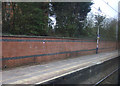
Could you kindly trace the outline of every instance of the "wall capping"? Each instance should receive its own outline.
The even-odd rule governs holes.
[[[89,38],[78,38],[66,37],[59,37],[47,36],[33,36],[21,35],[4,35],[0,36],[1,37],[13,37],[17,38],[15,37],[19,38],[23,38],[21,37],[26,38],[43,38],[56,39],[64,39],[77,40],[97,40],[94,38],[95,39]]]

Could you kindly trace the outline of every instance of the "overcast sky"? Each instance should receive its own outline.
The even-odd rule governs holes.
[[[114,17],[114,18],[117,18],[119,16],[117,15],[118,13],[117,12],[118,12],[118,1],[120,1],[120,0],[93,0],[94,4],[91,6],[92,8],[91,12],[95,13],[96,12],[102,13],[103,15],[106,15],[107,17]],[[99,6],[102,12],[99,12],[97,9],[99,9]],[[105,3],[105,2],[107,2]],[[111,5],[109,6],[109,5]],[[112,6],[110,7],[110,6]],[[113,7],[111,8],[111,7]],[[115,9],[113,10],[113,9]],[[115,11],[115,10],[117,10]],[[113,9],[112,9],[113,8]],[[117,12],[116,11],[117,11]]]

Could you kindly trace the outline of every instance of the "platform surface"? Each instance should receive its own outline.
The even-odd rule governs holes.
[[[92,55],[81,56],[76,58],[73,58],[62,60],[51,62],[44,64],[29,66],[19,67],[9,70],[3,70],[2,73],[2,84],[40,84],[56,78],[58,78],[65,75],[78,71],[91,66],[98,64],[100,64],[108,60],[118,57],[118,52],[117,50],[115,51],[109,52],[96,54]]]

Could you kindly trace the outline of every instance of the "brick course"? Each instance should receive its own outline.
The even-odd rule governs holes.
[[[75,57],[83,55],[94,54],[96,53],[96,50],[92,50],[92,49],[96,49],[96,40],[78,39],[72,39],[48,38],[43,38],[45,37],[40,38],[36,38],[28,37],[29,38],[23,37],[2,37],[2,59],[3,57],[2,63],[2,67],[3,69],[6,65],[7,68],[12,67],[14,67],[27,64],[34,63],[39,63],[53,60],[58,59],[62,59],[71,57]],[[100,41],[99,46],[99,52],[111,51],[116,49],[116,42],[108,41]],[[48,40],[48,42],[44,42],[43,40]],[[5,41],[6,39],[10,41]],[[10,58],[15,58],[11,60]],[[31,41],[26,41],[26,40],[30,40]],[[43,41],[38,41],[38,40],[42,40]]]

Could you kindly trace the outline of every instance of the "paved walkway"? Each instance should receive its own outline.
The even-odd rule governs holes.
[[[93,55],[82,56],[77,58],[72,58],[64,60],[57,61],[45,64],[39,65],[30,66],[24,67],[19,67],[14,69],[2,71],[2,83],[5,84],[40,84],[56,78],[69,74],[73,72],[81,70],[90,66],[91,66],[102,63],[103,62],[116,57],[118,56],[118,52],[116,51],[112,51],[114,52],[101,53]]]

